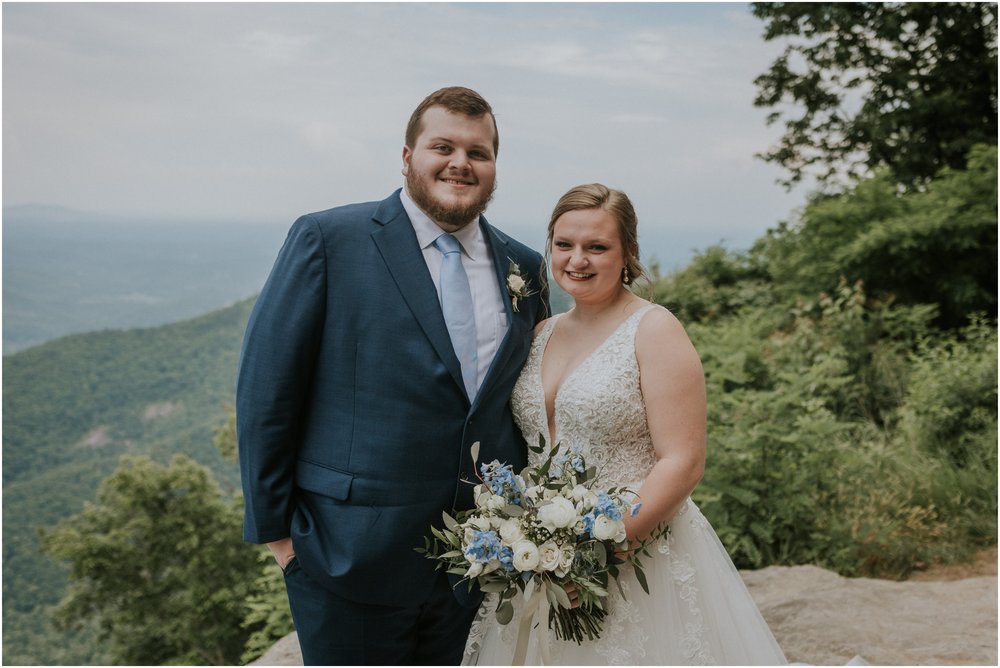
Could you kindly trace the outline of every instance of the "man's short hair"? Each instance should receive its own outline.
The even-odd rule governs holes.
[[[498,155],[499,140],[497,124],[491,106],[482,96],[472,89],[458,86],[441,88],[427,96],[417,107],[412,114],[406,128],[405,139],[406,146],[412,149],[421,130],[421,124],[423,116],[427,109],[434,106],[440,106],[453,113],[460,113],[475,118],[489,114],[493,124],[494,134],[493,142],[494,156]]]

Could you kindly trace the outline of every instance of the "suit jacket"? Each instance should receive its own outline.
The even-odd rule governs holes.
[[[509,397],[529,350],[534,325],[548,313],[547,294],[541,282],[543,263],[541,256],[480,220],[497,272],[498,289],[502,289],[509,327],[474,402],[470,405],[433,283],[397,191],[384,201],[350,205],[303,216],[294,223],[252,312],[244,338],[236,394],[238,447],[245,502],[244,539],[258,544],[291,536],[301,567],[319,583],[347,599],[398,606],[427,595],[434,577],[434,564],[413,549],[422,545],[432,523],[441,525],[441,511],[471,507],[476,471],[470,456],[471,443],[481,441],[480,462],[507,461],[518,470],[526,464],[525,445],[510,412]],[[505,279],[512,263],[517,263],[534,293],[513,311]]]

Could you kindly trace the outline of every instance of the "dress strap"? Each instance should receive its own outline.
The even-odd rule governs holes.
[[[634,313],[626,319],[621,328],[626,331],[629,338],[634,338],[643,315],[659,305],[655,303],[651,302],[639,308],[635,313]]]

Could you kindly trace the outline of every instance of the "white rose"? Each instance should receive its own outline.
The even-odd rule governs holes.
[[[499,528],[499,532],[504,544],[510,546],[524,539],[518,520],[508,519],[502,522]]]
[[[558,546],[553,541],[548,541],[537,548],[539,551],[539,567],[544,570],[549,571],[554,571],[560,565],[561,557],[561,553]]]
[[[624,531],[624,523],[620,521],[615,521],[605,515],[600,515],[595,520],[592,531],[593,536],[598,540],[608,540],[613,539],[622,531]]]
[[[507,281],[509,290],[515,293],[519,293],[525,288],[525,281],[521,276],[514,274],[509,274]]]
[[[548,500],[553,498],[558,495],[558,491],[548,488],[543,488],[542,493],[543,499]]]
[[[555,570],[555,575],[558,577],[563,577],[570,572],[575,556],[575,548],[571,545],[564,545],[560,551],[560,557],[558,566]]]
[[[521,572],[534,570],[538,566],[540,557],[539,550],[537,546],[529,541],[524,540],[517,543],[512,547],[513,555],[513,564],[516,569]]]
[[[543,527],[551,531],[561,528],[567,528],[573,526],[577,519],[576,509],[571,501],[561,496],[554,496],[548,504],[541,506],[538,510],[538,518]]]
[[[507,503],[506,499],[504,497],[497,495],[492,495],[490,499],[487,502],[486,507],[491,510],[501,510],[506,507]]]
[[[490,517],[480,516],[482,517],[474,517],[469,519],[467,523],[469,525],[475,529],[486,531],[491,530]]]

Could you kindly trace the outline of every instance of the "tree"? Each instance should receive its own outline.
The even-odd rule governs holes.
[[[54,529],[41,532],[44,553],[70,563],[70,589],[54,615],[58,624],[76,628],[95,618],[103,638],[111,640],[111,657],[116,663],[149,665],[170,663],[223,665],[238,663],[252,629],[242,626],[252,585],[262,570],[257,551],[242,543],[240,501],[225,498],[209,470],[184,455],[176,455],[167,468],[146,457],[124,456],[117,470],[100,484],[95,503],[87,503],[80,514],[60,522]]]
[[[863,176],[880,166],[888,167],[901,185],[919,184],[945,167],[963,169],[968,152],[975,143],[997,144],[997,4],[991,3],[787,3],[753,3],[753,14],[766,22],[764,40],[787,38],[791,41],[767,71],[755,80],[758,90],[754,105],[775,109],[768,117],[769,125],[785,116],[785,132],[776,146],[759,156],[789,171],[788,187],[810,174],[825,186],[840,186],[847,176]]]
[[[936,304],[939,313],[938,324],[948,329],[963,326],[974,311],[997,316],[997,147],[980,145],[970,151],[967,170],[944,169],[920,191],[898,192],[892,175],[884,170],[839,195],[819,195],[810,202],[794,225],[782,225],[757,242],[754,251],[768,268],[776,290],[782,297],[810,296],[835,289],[842,275],[851,281],[862,280],[868,293],[882,297],[891,295],[898,304]]]

